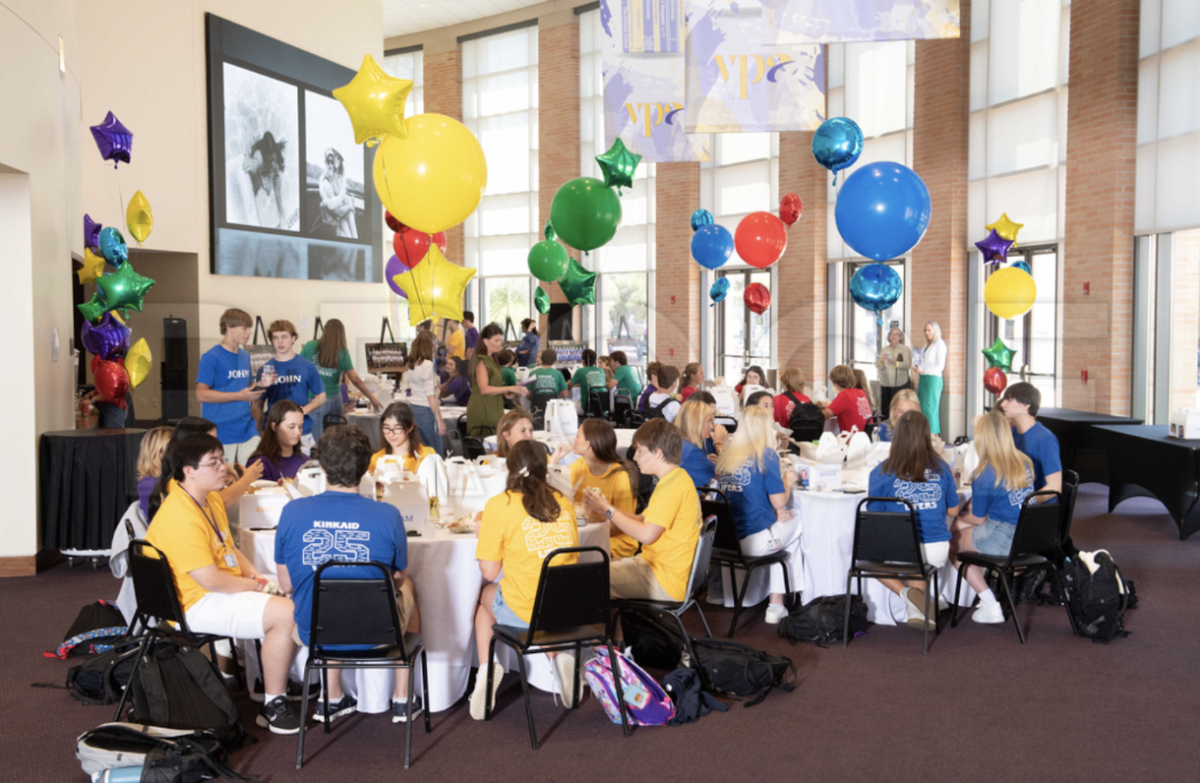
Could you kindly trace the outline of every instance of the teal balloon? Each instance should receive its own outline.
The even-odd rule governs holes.
[[[723,301],[728,295],[730,288],[730,280],[725,277],[720,277],[711,285],[709,293],[712,302],[712,306]]]
[[[892,267],[879,263],[863,266],[852,276],[849,287],[851,297],[855,304],[876,314],[877,321],[881,321],[881,313],[891,307],[900,299],[903,289],[900,277]]]
[[[614,190],[596,178],[581,177],[569,181],[562,185],[556,193],[551,204],[551,222],[560,239],[568,245],[584,252],[601,247],[612,239],[621,220],[622,212],[619,198]]]
[[[98,245],[105,260],[115,267],[119,267],[128,260],[128,252],[127,245],[122,235],[116,228],[106,227],[99,232]]]
[[[1023,270],[1028,274],[1032,275],[1032,270],[1030,266],[1026,261],[1020,260],[1021,261],[1016,261],[1009,265],[1012,267]]]
[[[694,211],[690,219],[690,224],[691,228],[694,232],[698,230],[703,226],[715,224],[714,218],[711,212],[705,209],[699,209]]]
[[[863,133],[855,122],[845,117],[836,117],[825,121],[814,134],[812,142],[812,150],[814,157],[819,164],[834,173],[834,186],[837,182],[837,172],[854,164],[862,153],[864,145]]]
[[[570,258],[565,248],[558,242],[554,240],[543,240],[535,244],[530,250],[527,257],[528,266],[531,274],[538,279],[545,282],[556,282],[564,276],[568,269]]]

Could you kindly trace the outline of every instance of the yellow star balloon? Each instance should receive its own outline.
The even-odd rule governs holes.
[[[404,115],[406,100],[413,87],[413,81],[391,77],[376,62],[370,54],[366,54],[362,66],[350,83],[333,91],[332,95],[342,103],[352,121],[356,144],[366,143],[372,147],[387,136],[406,137],[407,133],[404,123]]]
[[[466,287],[475,274],[475,269],[460,267],[448,261],[436,244],[431,244],[425,259],[413,269],[392,278],[395,283],[407,295],[410,317],[410,325],[415,326],[434,317],[440,317],[452,320],[461,320],[463,315],[463,303]]]
[[[144,194],[138,189],[131,199],[127,207],[126,218],[127,228],[140,246],[151,233],[153,226],[153,216],[151,206]]]
[[[984,227],[990,230],[995,230],[1000,237],[1006,240],[1016,241],[1019,230],[1025,225],[1011,220],[1006,213],[1002,213],[1001,218],[995,222]]]
[[[96,255],[90,248],[85,248],[83,264],[81,268],[76,270],[80,284],[85,284],[93,282],[101,276],[105,270],[106,260],[101,256]]]

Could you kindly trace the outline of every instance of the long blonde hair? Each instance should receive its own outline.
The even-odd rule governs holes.
[[[776,441],[772,411],[755,406],[743,409],[738,426],[716,463],[716,473],[722,475],[736,472],[748,461],[752,459],[759,470],[763,470],[765,452],[774,449]]]
[[[888,420],[889,426],[894,430],[900,417],[897,415],[898,403],[905,401],[909,402],[915,405],[915,410],[920,410],[920,403],[919,398],[916,392],[909,388],[904,388],[894,393],[889,403]]]
[[[707,436],[704,432],[704,421],[711,414],[715,414],[716,406],[698,400],[690,399],[680,406],[673,423],[680,431],[682,438],[703,451],[705,447],[705,440]]]
[[[173,433],[173,427],[160,426],[152,429],[145,434],[141,442],[137,464],[137,478],[153,477],[158,478],[161,473],[161,464],[164,453]]]
[[[994,486],[998,488],[1002,484],[1009,491],[1032,486],[1033,463],[1031,459],[1016,448],[1012,437],[1011,426],[1003,414],[996,408],[980,418],[975,426],[975,446],[979,459],[979,464],[972,476],[973,481],[990,465],[996,473],[996,482]]]

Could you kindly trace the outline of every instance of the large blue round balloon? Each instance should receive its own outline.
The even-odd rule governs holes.
[[[691,240],[691,252],[694,259],[705,268],[712,270],[719,268],[727,262],[734,251],[734,240],[730,232],[723,226],[716,224],[698,226]]]
[[[900,277],[892,267],[879,263],[862,266],[851,278],[849,288],[851,297],[855,304],[879,315],[893,305],[900,299],[903,289]]]
[[[693,213],[690,219],[690,226],[693,231],[697,231],[702,226],[714,224],[714,218],[711,212],[705,209],[696,209]]]
[[[927,228],[931,217],[931,205],[929,193],[921,178],[911,169],[895,162],[877,162],[863,166],[848,177],[838,194],[835,212],[836,225],[842,238],[854,251],[867,258],[882,261],[903,256],[919,242]]]
[[[710,288],[709,294],[713,304],[722,302],[728,295],[731,283],[729,279],[725,277],[720,277],[714,281]]]
[[[833,172],[835,186],[837,172],[855,163],[863,151],[864,139],[861,129],[855,122],[845,117],[836,117],[825,121],[814,134],[812,142],[812,149],[814,157],[819,164]]]

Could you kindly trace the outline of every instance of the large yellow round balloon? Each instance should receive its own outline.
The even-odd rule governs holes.
[[[994,272],[987,280],[984,290],[984,299],[989,310],[999,318],[1009,320],[1017,318],[1028,312],[1034,303],[1037,292],[1035,281],[1026,271],[1017,268],[1007,267]]]
[[[405,120],[407,132],[404,138],[389,136],[377,147],[374,163],[374,183],[381,200],[395,218],[411,228],[431,234],[446,230],[464,221],[479,205],[487,179],[487,166],[483,150],[474,135],[458,121],[439,114],[422,114]]]

